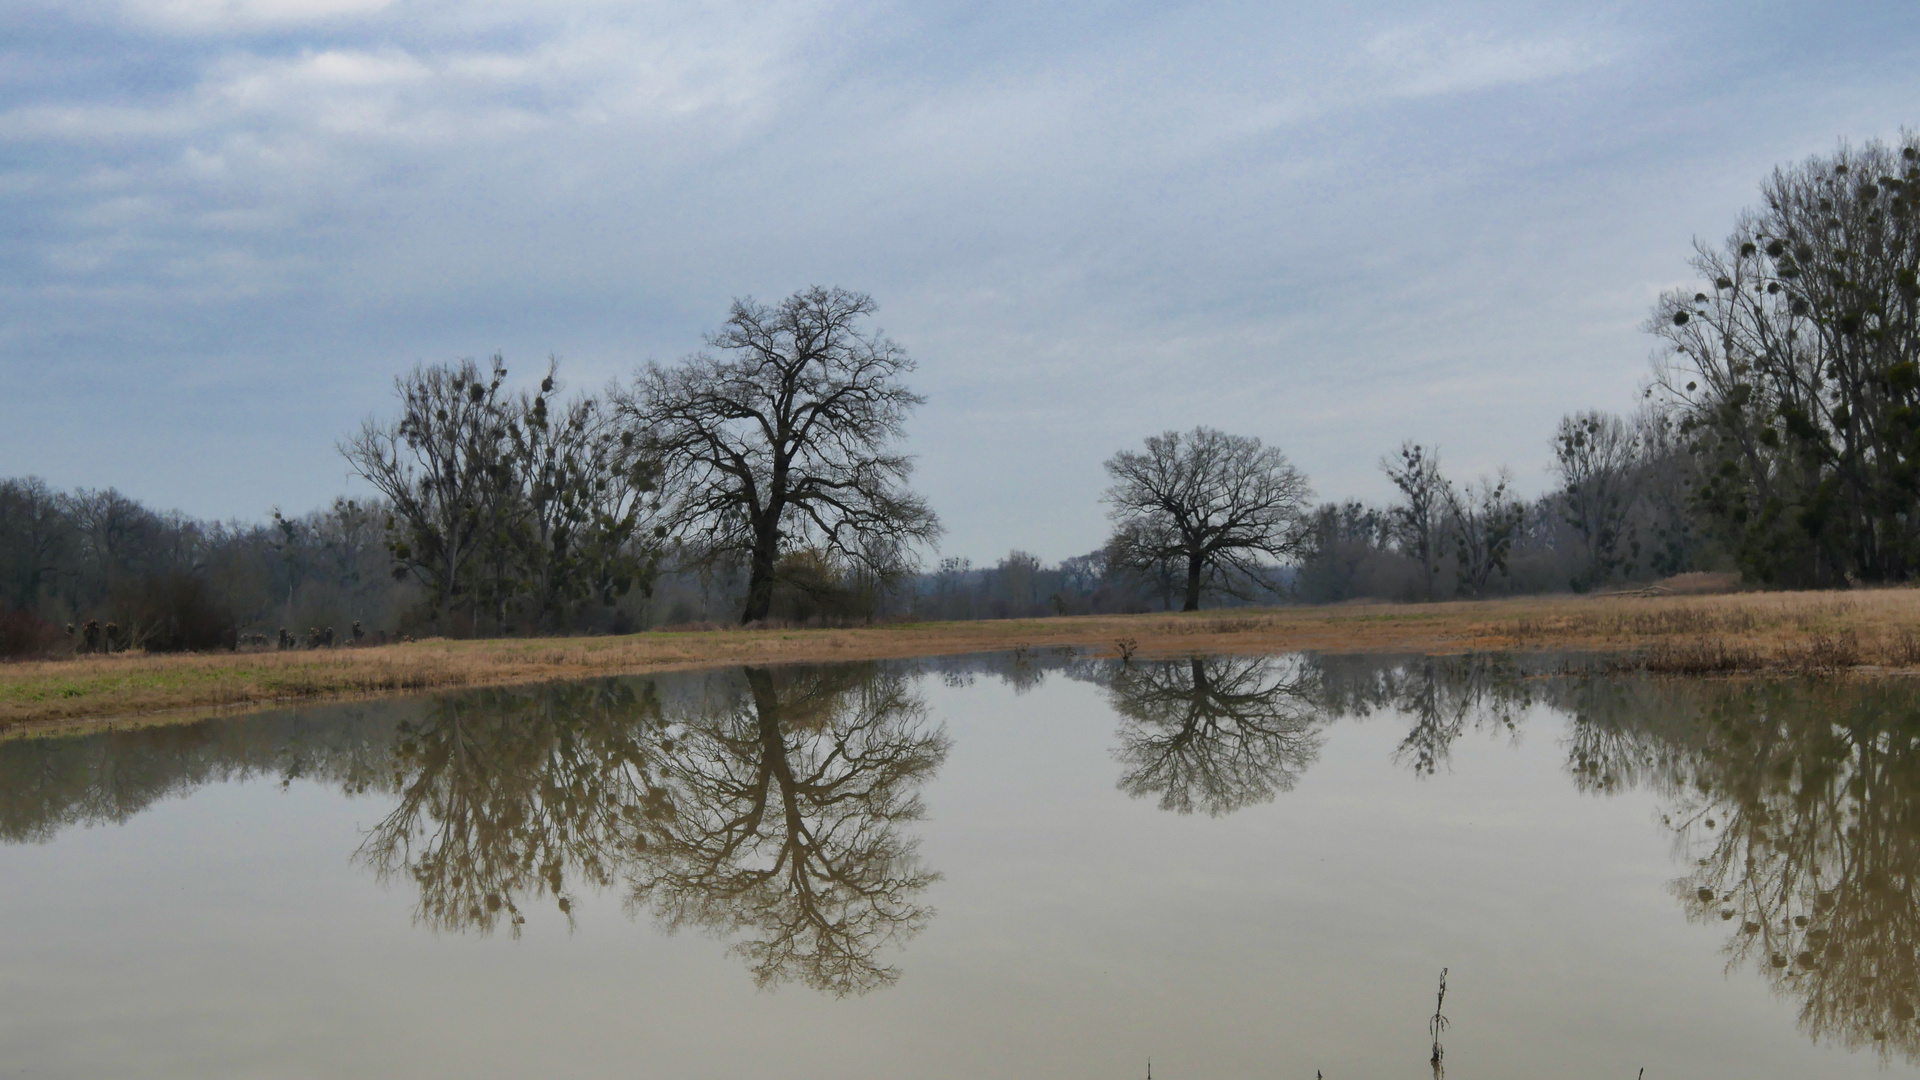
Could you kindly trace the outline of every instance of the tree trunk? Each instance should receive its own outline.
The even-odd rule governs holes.
[[[1187,562],[1187,579],[1183,611],[1196,611],[1200,609],[1201,575],[1202,565],[1200,559],[1189,556]]]
[[[1430,603],[1435,600],[1435,579],[1436,573],[1431,530],[1423,534],[1419,542],[1425,588],[1425,600]]]
[[[769,615],[773,593],[778,541],[778,532],[756,533],[750,564],[750,577],[741,622],[747,624],[765,619]]]

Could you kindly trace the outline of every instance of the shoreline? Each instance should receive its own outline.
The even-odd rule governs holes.
[[[1407,604],[1368,604],[883,625],[851,628],[654,631],[616,637],[475,639],[309,650],[163,655],[126,654],[0,663],[0,736],[176,722],[312,703],[463,688],[734,665],[875,660],[985,652],[1023,647],[1081,647],[1097,656],[1155,658],[1214,653],[1424,653],[1577,651],[1618,655],[1656,673],[1690,675],[1772,672],[1832,674],[1862,669],[1884,672],[1920,669],[1920,589],[1898,588],[1837,592],[1560,596]]]

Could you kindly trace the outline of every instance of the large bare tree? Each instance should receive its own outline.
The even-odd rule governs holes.
[[[1258,438],[1231,435],[1205,426],[1186,433],[1171,431],[1146,439],[1146,452],[1121,451],[1104,464],[1115,483],[1105,494],[1116,529],[1108,551],[1140,572],[1150,573],[1155,566],[1174,561],[1185,571],[1185,611],[1198,610],[1203,588],[1212,583],[1232,588],[1231,573],[1256,583],[1267,580],[1263,559],[1293,559],[1304,548],[1306,507],[1313,493],[1305,475],[1291,465],[1279,448],[1264,446]]]
[[[902,347],[867,324],[876,309],[871,297],[842,289],[813,287],[770,307],[748,298],[735,301],[723,329],[706,340],[713,352],[699,352],[671,367],[649,363],[622,402],[622,410],[657,446],[667,470],[668,527],[711,559],[745,559],[750,573],[742,622],[758,621],[769,613],[782,552],[814,546],[845,567],[895,574],[914,545],[938,537],[941,525],[924,500],[906,488],[912,460],[895,449],[911,409],[924,401],[901,381],[915,366]]]
[[[1664,293],[1645,328],[1664,339],[1655,363],[1654,394],[1678,409],[1679,430],[1703,468],[1694,503],[1750,579],[1792,587],[1827,587],[1850,581],[1900,581],[1920,575],[1920,434],[1914,419],[1920,406],[1920,132],[1907,131],[1894,146],[1876,140],[1779,168],[1761,184],[1762,204],[1742,214],[1723,245],[1695,241],[1696,285]]]

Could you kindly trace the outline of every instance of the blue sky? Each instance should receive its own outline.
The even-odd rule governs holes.
[[[1659,290],[1685,281],[1691,240],[1723,237],[1771,167],[1920,122],[1920,7],[1890,4],[1244,4],[415,2],[376,0],[9,0],[0,14],[0,474],[40,474],[59,487],[112,485],[151,504],[219,518],[308,509],[353,486],[332,444],[369,413],[387,410],[393,374],[417,362],[504,352],[515,373],[533,376],[554,353],[571,385],[595,385],[694,349],[737,294],[772,300],[815,282],[874,294],[884,327],[918,359],[917,483],[949,525],[943,551],[989,561],[1015,545],[1057,560],[1102,542],[1102,460],[1153,432],[1205,423],[1281,445],[1326,497],[1385,497],[1375,462],[1406,437],[1437,444],[1456,478],[1510,465],[1528,492],[1546,486],[1547,436],[1564,411],[1634,407],[1653,341],[1638,329]]]

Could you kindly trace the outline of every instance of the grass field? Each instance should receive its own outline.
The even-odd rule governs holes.
[[[157,656],[126,654],[0,664],[0,729],[15,733],[105,720],[189,718],[213,711],[398,692],[736,664],[893,658],[1043,646],[1081,646],[1105,655],[1170,656],[1196,653],[1335,652],[1420,652],[1588,650],[1621,654],[1623,662],[1674,674],[1716,674],[1758,670],[1840,671],[1863,668],[1920,670],[1920,589],[1885,589],[1831,593],[1743,593],[1709,596],[1563,596],[1409,605],[1365,605],[889,625],[866,628],[725,630],[601,637],[422,642],[378,647]]]

